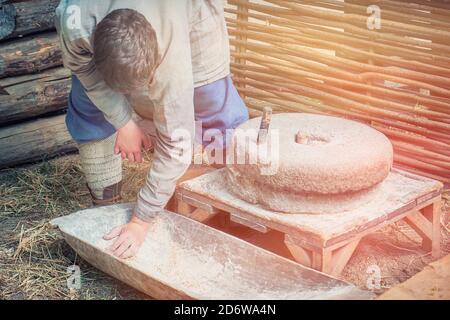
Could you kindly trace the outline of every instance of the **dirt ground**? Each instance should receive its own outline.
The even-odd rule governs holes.
[[[57,230],[51,229],[48,223],[52,218],[63,215],[91,206],[89,193],[86,187],[77,154],[64,157],[17,169],[0,170],[0,299],[149,299],[147,297],[124,284],[95,269],[81,259],[77,255],[60,237]],[[379,294],[391,287],[408,279],[424,268],[431,260],[430,255],[421,250],[418,236],[405,223],[399,222],[363,239],[342,275],[343,279],[365,288],[373,270],[379,268],[381,279],[380,287],[374,291]],[[151,163],[151,155],[147,155],[145,162],[140,165],[124,164],[124,202],[134,201]],[[444,192],[442,227],[442,248],[444,254],[450,254],[450,192]],[[82,290],[75,291],[68,289],[67,282],[68,277],[67,268],[75,264],[81,267]],[[270,249],[284,255],[289,255],[281,244],[277,245],[279,235],[273,234],[274,242]]]

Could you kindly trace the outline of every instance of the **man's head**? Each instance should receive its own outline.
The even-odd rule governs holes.
[[[96,67],[102,75],[107,85],[117,92],[127,93],[148,86],[151,81],[157,65],[158,55],[157,40],[155,32],[151,25],[142,14],[134,10],[128,9],[119,9],[110,13],[97,25],[94,36],[94,59]]]

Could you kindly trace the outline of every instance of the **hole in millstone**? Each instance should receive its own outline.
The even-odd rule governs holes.
[[[317,136],[315,135],[303,133],[299,131],[296,135],[295,139],[296,143],[306,145],[320,145],[325,144],[329,142],[326,138]]]

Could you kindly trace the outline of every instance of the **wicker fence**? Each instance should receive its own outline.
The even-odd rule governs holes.
[[[330,114],[365,122],[386,134],[394,143],[396,164],[411,171],[450,183],[450,2],[444,0],[412,1],[352,0],[291,1],[277,0],[228,0],[227,13],[233,58],[232,69],[235,80],[250,109],[257,110],[268,104],[280,112],[290,111]],[[0,19],[3,23],[0,34],[0,87],[10,94],[0,96],[0,168],[36,160],[76,149],[65,128],[64,116],[70,84],[70,72],[62,67],[61,55],[53,25],[54,10],[59,0],[27,0],[16,2],[0,1]]]
[[[268,105],[281,112],[290,111],[329,114],[365,122],[388,136],[394,145],[396,166],[450,183],[450,2],[440,1],[427,1],[327,0],[317,1],[301,0],[295,1],[273,0],[229,0],[227,9],[229,29],[233,51],[232,71],[236,82],[249,107],[257,110]]]

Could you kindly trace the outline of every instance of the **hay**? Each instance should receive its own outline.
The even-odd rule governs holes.
[[[143,298],[144,296],[113,279],[83,262],[76,254],[60,237],[59,232],[51,228],[48,223],[51,219],[91,206],[90,196],[81,171],[78,156],[69,156],[25,168],[0,171],[0,299],[124,299]],[[145,172],[149,169],[151,156],[147,154],[145,162],[141,166],[124,164],[125,183],[124,202],[133,201],[145,178]],[[75,264],[81,268],[82,289],[78,291],[70,290],[67,285],[68,274],[67,268]]]

